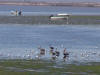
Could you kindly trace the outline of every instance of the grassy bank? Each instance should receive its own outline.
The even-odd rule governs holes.
[[[53,24],[60,25],[66,24],[65,25],[69,24],[68,25],[70,24],[73,25],[77,25],[77,24],[82,25],[86,24],[85,25],[97,24],[100,24],[100,16],[85,16],[79,15],[77,16],[70,16],[68,20],[64,19],[66,20],[52,20],[48,17],[50,16],[0,16],[0,24],[34,24],[32,25],[37,24],[37,25],[46,24],[51,24],[49,25]]]
[[[51,61],[35,60],[3,60],[1,61],[0,62],[0,75],[47,75],[45,74],[52,75],[100,75],[100,63],[88,63],[83,65],[77,64],[79,65],[71,64],[65,64],[64,62],[60,63],[56,63]]]

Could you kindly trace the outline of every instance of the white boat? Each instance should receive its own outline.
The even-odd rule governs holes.
[[[63,14],[58,14],[55,16],[51,15],[50,18],[52,20],[67,20],[69,18],[70,14],[62,13]]]
[[[49,18],[52,20],[65,20],[66,18],[67,17],[58,16],[54,16]]]
[[[63,13],[61,14],[56,14],[59,16],[69,16],[70,14]]]

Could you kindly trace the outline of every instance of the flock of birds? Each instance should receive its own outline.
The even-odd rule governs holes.
[[[22,15],[22,11],[21,10],[19,11],[15,10],[17,11],[11,11],[11,14],[15,16],[21,16]]]
[[[5,58],[10,59],[17,59],[15,58],[22,59],[35,59],[33,58],[38,59],[43,59],[41,58],[45,59],[47,57],[48,58],[47,56],[51,57],[49,58],[51,59],[55,61],[56,60],[60,59],[61,60],[62,58],[63,61],[72,60],[85,60],[83,61],[88,60],[92,60],[96,61],[94,60],[100,61],[100,54],[99,50],[98,52],[94,50],[94,51],[89,50],[91,51],[87,50],[83,50],[75,51],[77,50],[71,51],[71,49],[69,53],[69,49],[68,51],[66,48],[61,49],[63,50],[58,50],[58,49],[53,47],[49,47],[49,50],[47,50],[44,48],[39,47],[38,50],[26,50],[24,51],[26,52],[17,54],[16,52],[15,56],[12,52],[8,53],[4,52],[6,53],[0,52],[0,58],[1,60],[3,56],[3,59],[5,55]]]
[[[1,58],[4,57],[4,56],[7,57],[8,59],[13,59],[14,58],[16,59],[16,58],[22,58],[22,59],[25,58],[25,59],[34,59],[35,57],[36,59],[42,59],[42,57],[45,57],[46,55],[49,55],[52,60],[55,60],[58,59],[60,56],[61,55],[61,52],[59,50],[57,50],[57,48],[54,48],[54,47],[49,47],[49,51],[46,50],[45,48],[42,48],[40,46],[36,52],[35,50],[25,50],[25,52],[24,52],[22,54],[20,53],[19,54],[16,53],[16,55],[13,55],[13,52],[6,53],[6,52],[4,54],[2,52],[0,52],[0,56]],[[63,54],[63,57],[62,57],[65,62],[67,58],[69,57],[69,52],[68,53],[65,47],[62,53]],[[49,52],[47,53],[47,52]],[[21,54],[21,55],[20,54]],[[34,56],[34,57],[33,57]]]

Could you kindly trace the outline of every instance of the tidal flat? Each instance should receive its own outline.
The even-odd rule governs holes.
[[[41,25],[45,24],[49,25],[53,24],[60,25],[66,25],[64,24],[69,25],[91,25],[95,24],[99,25],[100,23],[100,15],[70,15],[68,19],[51,20],[50,18],[50,15],[35,15],[33,16],[0,16],[0,24],[30,24],[35,25],[33,24]],[[56,16],[55,14],[54,16]]]
[[[48,75],[46,74],[51,75],[100,75],[100,64],[99,62],[95,62],[81,63],[76,63],[75,65],[75,62],[70,64],[68,64],[66,60],[66,62],[59,62],[59,63],[55,61],[39,60],[32,60],[28,59],[30,60],[22,59],[24,60],[18,59],[9,60],[11,59],[7,60],[1,60],[0,63],[0,75]]]

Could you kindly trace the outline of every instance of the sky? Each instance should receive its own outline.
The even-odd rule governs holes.
[[[27,1],[44,1],[49,2],[47,1],[54,2],[100,2],[100,0],[24,0]],[[1,1],[25,1],[23,0],[0,0]]]

